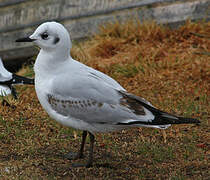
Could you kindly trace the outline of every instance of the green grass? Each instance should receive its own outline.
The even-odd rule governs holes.
[[[175,156],[173,147],[163,144],[144,143],[139,144],[139,145],[137,153],[141,155],[147,159],[153,159],[154,163],[158,163],[170,161],[175,159]]]

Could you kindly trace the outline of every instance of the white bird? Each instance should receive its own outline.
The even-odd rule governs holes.
[[[90,139],[90,144],[89,157],[87,163],[83,165],[87,167],[92,166],[93,158],[94,133],[101,132],[108,132],[133,127],[150,127],[163,129],[168,127],[172,124],[199,123],[197,119],[179,117],[159,110],[152,106],[149,102],[144,99],[129,93],[117,82],[113,79],[105,74],[83,64],[75,60],[70,56],[71,42],[69,34],[63,25],[56,22],[47,22],[40,25],[33,34],[28,37],[16,40],[16,42],[33,42],[41,48],[36,60],[34,68],[35,74],[35,89],[39,100],[42,106],[50,116],[58,122],[66,126],[72,127],[83,131],[81,147],[78,153],[74,157],[69,153],[69,158],[82,158],[85,141],[88,132]]]
[[[12,94],[15,99],[17,99],[17,94],[15,88],[14,89],[13,85],[18,84],[34,84],[34,79],[32,79],[17,75],[10,72],[6,70],[2,62],[2,60],[0,57],[0,96],[6,96],[10,94]]]

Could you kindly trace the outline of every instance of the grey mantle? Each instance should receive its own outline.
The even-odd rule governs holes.
[[[96,32],[99,25],[112,21],[125,21],[126,19],[137,18],[141,20],[154,20],[160,23],[166,23],[175,25],[188,19],[197,20],[205,19],[210,20],[210,0],[0,0],[0,56],[5,60],[10,60],[27,58],[36,54],[37,53],[37,49],[33,47],[31,43],[15,43],[15,39],[28,35],[40,24],[46,21],[54,20],[62,23],[66,26],[74,40],[80,39],[88,36]]]

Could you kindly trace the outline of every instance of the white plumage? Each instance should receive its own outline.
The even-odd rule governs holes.
[[[17,99],[17,94],[15,88],[14,89],[13,85],[18,84],[34,84],[34,79],[32,79],[17,75],[10,72],[6,70],[2,62],[1,57],[0,60],[0,96],[6,96],[12,94],[15,99]]]
[[[97,132],[104,132],[123,128],[120,124],[116,126],[117,123],[127,123],[130,121],[150,121],[154,120],[154,115],[144,107],[145,113],[144,115],[137,115],[127,106],[120,104],[120,99],[124,98],[118,91],[126,91],[122,86],[113,79],[105,74],[74,60],[69,54],[71,45],[69,34],[63,26],[54,22],[45,23],[38,27],[36,31],[29,37],[32,39],[36,39],[36,42],[41,48],[40,52],[36,60],[34,69],[35,73],[35,88],[40,102],[44,108],[52,118],[64,125],[73,127],[82,130],[88,131],[92,133]],[[81,101],[81,105],[75,104],[70,107],[67,105],[60,103],[63,101]],[[93,101],[97,104],[86,107],[82,105],[83,101]],[[48,95],[53,97],[60,102],[53,103],[54,105],[50,104],[48,99]],[[58,36],[60,39],[60,43],[53,45],[53,36]],[[42,40],[40,34],[48,32],[48,40]],[[151,127],[164,128],[164,126],[158,126],[151,125]],[[126,129],[126,125],[122,126]]]
[[[12,79],[12,73],[11,73],[5,69],[4,65],[3,65],[1,57],[0,58],[0,82],[4,82],[9,80]],[[11,94],[11,90],[7,85],[1,84],[0,85],[0,96],[6,96],[10,94]]]
[[[38,98],[43,107],[51,117],[63,125],[73,127],[77,129],[83,130],[83,139],[81,148],[76,157],[81,157],[83,152],[84,144],[87,132],[90,134],[91,146],[89,159],[86,168],[92,165],[92,152],[94,137],[92,133],[99,132],[107,132],[137,126],[142,126],[160,128],[167,128],[170,124],[189,123],[195,123],[194,119],[187,119],[168,114],[155,108],[148,102],[144,99],[128,93],[122,86],[113,79],[105,74],[74,60],[70,55],[71,43],[69,34],[62,24],[54,22],[48,22],[39,26],[32,35],[26,38],[18,39],[17,42],[27,42],[34,41],[41,49],[36,60],[34,68],[35,74],[35,87]]]

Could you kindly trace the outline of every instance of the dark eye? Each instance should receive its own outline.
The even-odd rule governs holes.
[[[42,35],[41,33],[41,38],[45,40],[48,38],[48,35],[45,31]]]

